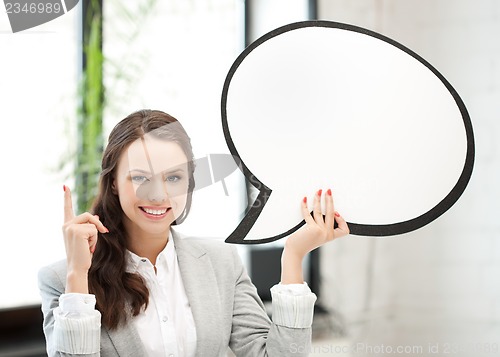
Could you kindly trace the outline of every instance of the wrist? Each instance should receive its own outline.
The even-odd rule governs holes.
[[[76,271],[72,270],[68,272],[66,278],[66,286],[65,293],[78,293],[87,294],[89,293],[88,284],[88,271]]]
[[[301,247],[296,245],[291,239],[287,239],[285,243],[283,252],[282,257],[286,256],[285,255],[289,257],[293,257],[293,259],[299,259],[302,261],[305,256],[306,256],[308,252],[307,252],[302,249],[300,249]]]
[[[285,246],[282,254],[281,261],[282,268],[281,277],[281,284],[301,284],[304,282],[303,279],[302,267],[303,255],[299,254],[293,250],[289,249]]]

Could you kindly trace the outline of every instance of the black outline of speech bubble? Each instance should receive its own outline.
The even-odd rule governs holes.
[[[428,62],[414,52],[397,42],[376,32],[352,25],[322,20],[314,20],[293,23],[280,27],[264,35],[251,44],[240,54],[231,67],[224,83],[221,100],[221,110],[223,130],[227,145],[232,155],[239,159],[244,176],[253,184],[258,183],[260,187],[256,187],[260,192],[253,205],[240,223],[224,242],[230,243],[249,244],[260,244],[274,241],[289,235],[305,224],[304,220],[289,230],[276,236],[260,239],[244,239],[257,220],[273,191],[264,184],[249,170],[240,156],[231,138],[228,126],[226,108],[228,91],[233,76],[241,63],[253,50],[266,41],[286,32],[307,27],[324,27],[356,32],[370,36],[390,44],[405,52],[427,67],[433,73],[438,77],[453,97],[461,112],[466,132],[467,142],[466,158],[463,170],[456,184],[445,198],[429,211],[415,218],[405,221],[391,224],[377,225],[370,225],[348,222],[350,233],[355,235],[370,236],[391,236],[410,232],[426,225],[439,217],[453,205],[463,193],[471,177],[473,171],[475,150],[472,123],[465,106],[458,94],[448,81]]]

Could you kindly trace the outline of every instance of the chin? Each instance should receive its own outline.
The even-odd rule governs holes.
[[[166,225],[162,225],[152,226],[150,225],[143,228],[144,231],[150,234],[158,235],[159,234],[168,234],[168,233],[170,229],[170,224]]]

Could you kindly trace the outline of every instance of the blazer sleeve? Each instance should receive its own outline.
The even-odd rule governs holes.
[[[316,298],[315,294],[311,293],[304,296],[288,296],[276,299],[277,295],[273,294],[273,316],[275,311],[279,310],[281,316],[289,316],[285,319],[280,317],[278,322],[273,317],[274,323],[270,320],[255,287],[251,281],[235,249],[233,248],[235,280],[235,292],[233,310],[232,328],[230,340],[230,349],[238,356],[272,357],[283,356],[308,356],[311,348],[311,328],[312,318],[304,320],[310,320],[305,325],[301,316],[309,314],[312,316]],[[298,316],[295,320],[292,316]],[[295,324],[296,320],[300,322]]]
[[[42,300],[43,328],[46,340],[47,353],[49,357],[62,356],[77,356],[99,357],[100,335],[100,326],[101,316],[98,310],[94,310],[84,314],[75,314],[62,311],[60,305],[60,296],[64,293],[65,287],[63,281],[65,281],[65,275],[55,267],[50,266],[40,269],[38,276],[38,280],[39,288]]]

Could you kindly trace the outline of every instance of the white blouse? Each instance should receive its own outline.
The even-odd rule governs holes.
[[[145,280],[150,293],[148,308],[132,320],[150,357],[161,357],[168,356],[191,357],[195,355],[196,345],[196,331],[194,321],[189,303],[182,280],[179,267],[173,239],[169,239],[168,243],[165,248],[158,256],[156,262],[156,274],[154,265],[146,258],[140,257],[127,250],[129,260],[127,270],[132,273],[139,273]]]

